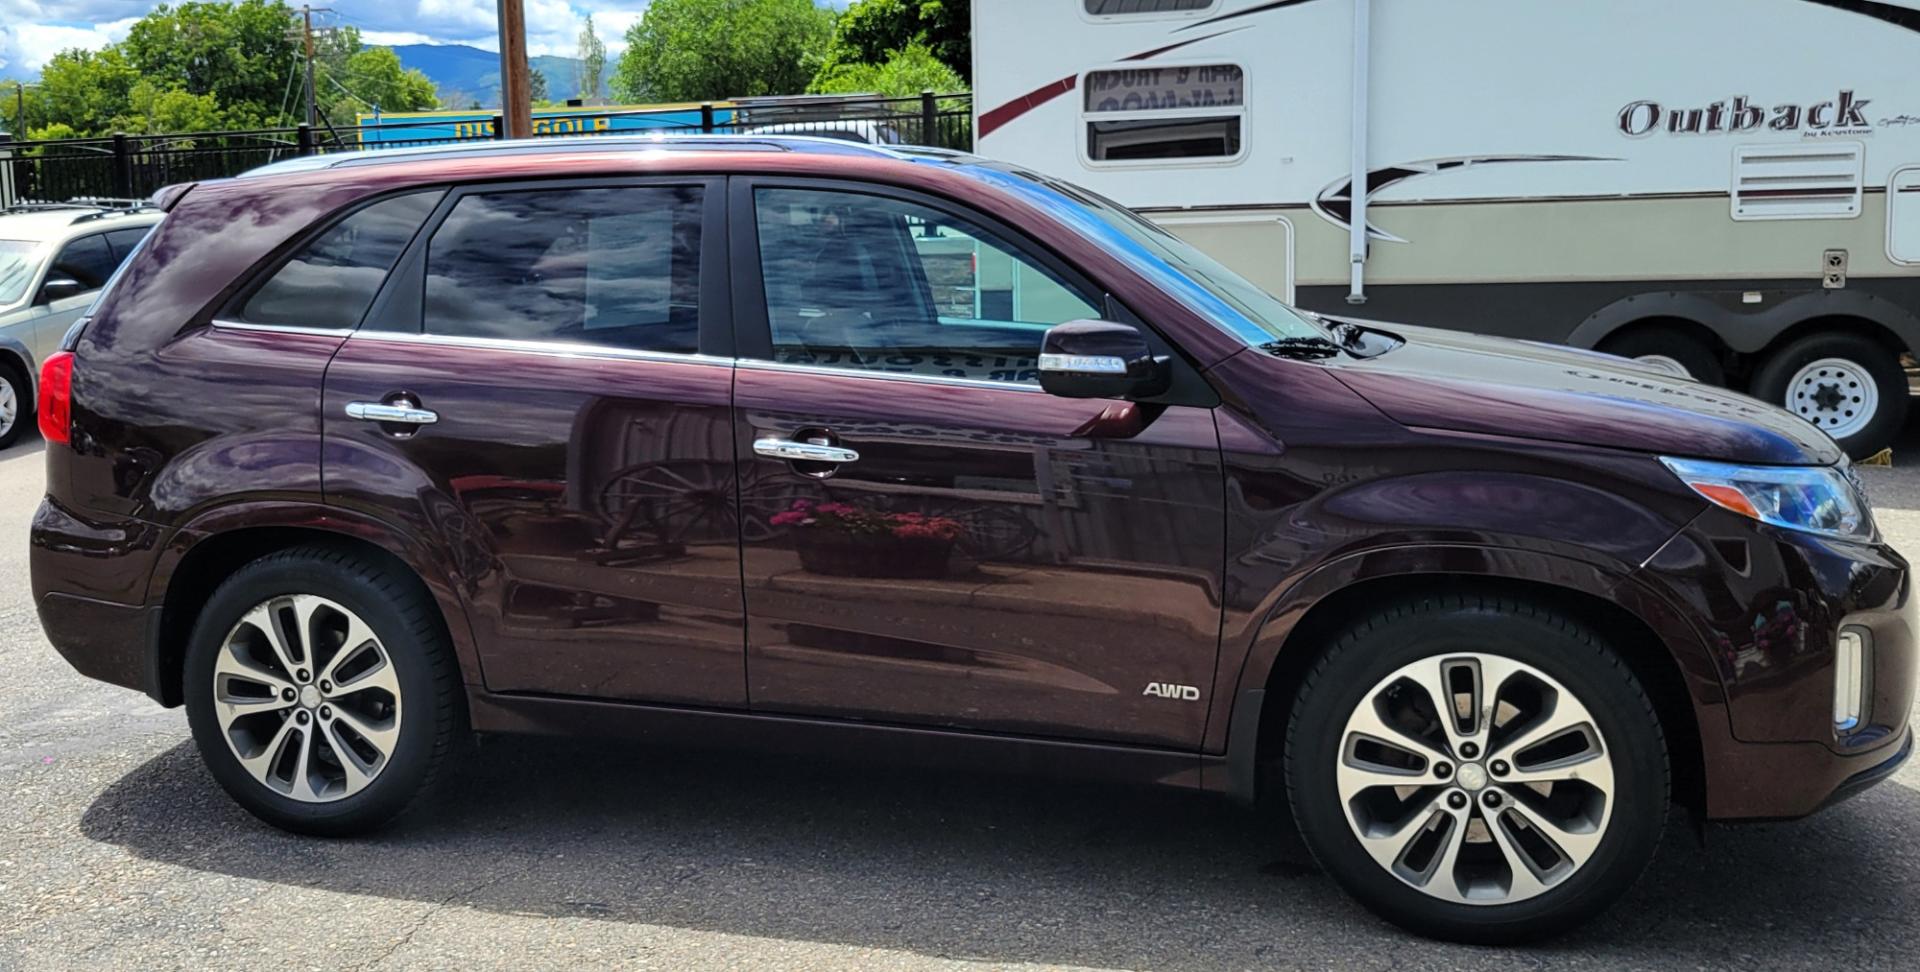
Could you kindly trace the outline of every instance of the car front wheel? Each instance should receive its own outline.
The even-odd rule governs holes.
[[[1623,893],[1652,860],[1668,809],[1668,765],[1662,730],[1648,698],[1624,663],[1592,630],[1528,603],[1480,597],[1436,596],[1384,609],[1341,635],[1305,680],[1291,715],[1285,759],[1289,798],[1304,838],[1315,856],[1352,895],[1387,919],[1423,935],[1477,943],[1505,943],[1549,936],[1588,919]]]
[[[0,450],[9,447],[19,440],[25,429],[32,421],[32,408],[31,393],[27,383],[20,373],[10,366],[0,366]]]
[[[360,554],[334,548],[310,547],[275,553],[238,570],[215,591],[197,622],[186,659],[184,692],[192,734],[213,776],[242,807],[278,828],[333,837],[367,832],[393,819],[429,789],[462,727],[459,678],[430,596],[415,580]]]

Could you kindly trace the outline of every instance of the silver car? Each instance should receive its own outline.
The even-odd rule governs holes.
[[[0,211],[0,449],[12,445],[22,433],[33,407],[39,364],[56,349],[70,325],[85,311],[100,287],[164,214],[152,209],[110,209],[88,204],[23,206]]]

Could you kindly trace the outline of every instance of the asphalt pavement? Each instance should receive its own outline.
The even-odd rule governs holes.
[[[181,712],[75,675],[45,642],[33,613],[26,570],[26,529],[42,487],[42,451],[36,439],[0,453],[0,575],[0,969],[454,968],[865,969],[999,968],[1340,969],[1910,968],[1920,965],[1920,769],[1910,765],[1884,785],[1805,822],[1709,827],[1703,837],[1676,814],[1656,863],[1627,899],[1591,927],[1550,945],[1518,950],[1473,949],[1417,940],[1368,916],[1319,871],[1284,818],[1252,813],[1205,795],[1015,778],[939,775],[849,763],[673,753],[579,741],[495,740],[478,749],[438,803],[374,838],[331,842],[287,836],[252,820],[220,793],[193,751]],[[1896,450],[1905,468],[1866,470],[1882,527],[1899,549],[1920,552],[1920,427]]]

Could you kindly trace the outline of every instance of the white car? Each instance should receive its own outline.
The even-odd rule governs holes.
[[[33,407],[39,363],[57,349],[67,329],[83,313],[107,279],[164,214],[154,209],[116,209],[84,204],[26,205],[0,211],[0,449],[12,445],[20,436]]]

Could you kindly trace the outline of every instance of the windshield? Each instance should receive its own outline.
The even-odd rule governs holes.
[[[1224,330],[1257,347],[1281,339],[1324,338],[1327,333],[1308,318],[1186,242],[1131,211],[1084,188],[1019,169],[989,165],[980,173],[1031,196],[1055,196],[1036,200],[1088,234],[1113,244],[1115,249],[1150,258],[1131,261],[1166,287],[1187,296],[1190,304]],[[1059,206],[1060,196],[1078,205]]]
[[[39,244],[31,241],[0,240],[0,307],[11,305],[20,299],[29,285],[37,264],[32,258]]]

